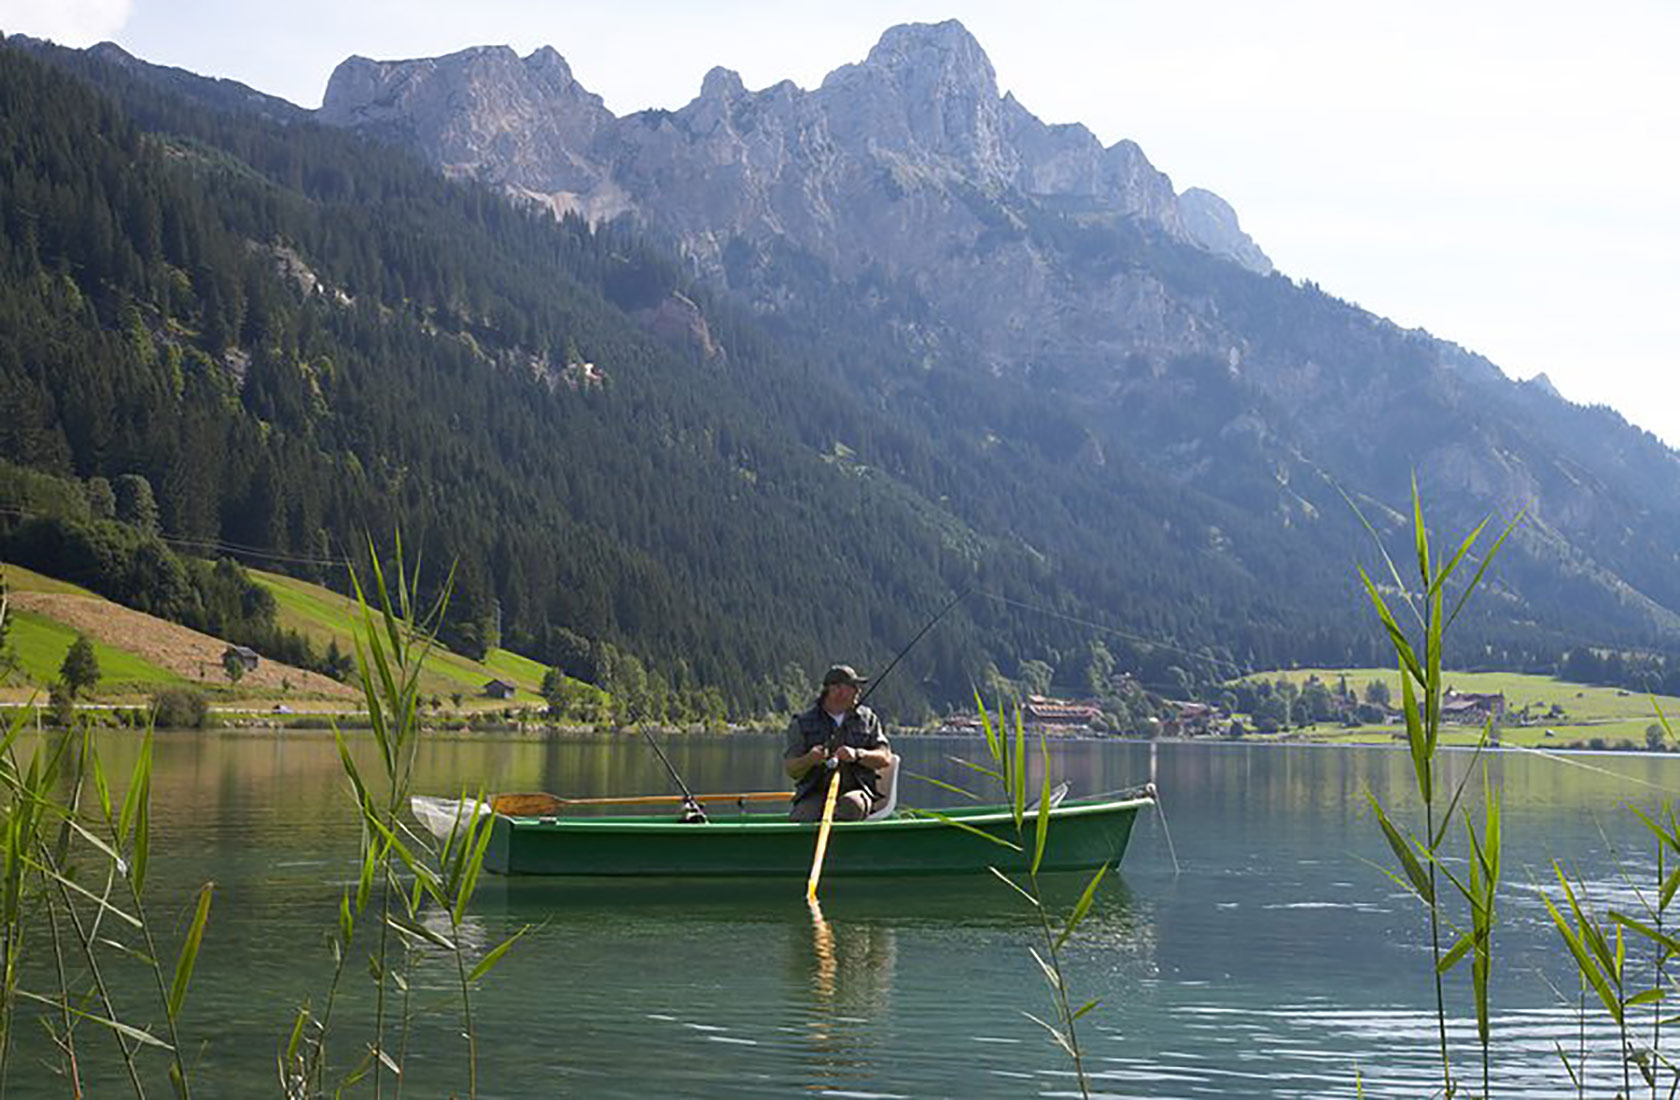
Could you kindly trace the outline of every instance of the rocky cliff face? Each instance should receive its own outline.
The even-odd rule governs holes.
[[[728,279],[739,293],[770,306],[784,289],[756,275],[772,250],[791,248],[822,263],[838,278],[901,281],[934,304],[941,339],[1003,372],[1052,354],[1073,353],[1097,367],[1119,350],[1111,334],[1125,331],[1124,352],[1160,358],[1195,341],[1195,327],[1147,277],[1125,272],[1099,281],[1078,278],[1032,226],[1039,219],[1068,217],[1136,228],[1172,241],[1195,244],[1253,270],[1270,270],[1269,260],[1236,227],[1234,213],[1210,219],[1204,191],[1191,204],[1195,232],[1169,179],[1130,141],[1105,147],[1082,125],[1047,126],[1011,96],[1000,96],[991,64],[973,36],[955,21],[891,28],[864,61],[835,70],[812,92],[786,82],[754,92],[729,70],[713,69],[695,100],[676,112],[650,111],[617,119],[574,80],[564,60],[548,48],[521,59],[505,48],[480,48],[436,59],[388,62],[351,58],[331,76],[320,119],[416,146],[448,172],[469,174],[554,208],[604,218],[630,213],[678,244],[703,273]]]
[[[1274,269],[1270,259],[1241,227],[1235,210],[1219,196],[1208,190],[1192,187],[1178,196],[1180,213],[1189,236],[1208,251],[1227,257],[1252,271],[1267,275]]]
[[[702,222],[711,230],[799,232],[803,245],[822,245],[820,229],[837,225],[833,203],[862,186],[883,190],[972,188],[989,195],[1012,189],[1028,195],[1085,199],[1107,213],[1140,219],[1190,241],[1171,182],[1129,141],[1105,149],[1084,126],[1046,126],[1011,96],[999,96],[992,66],[977,42],[958,22],[892,27],[863,62],[835,70],[811,93],[786,82],[750,93],[735,73],[719,67],[706,76],[698,98],[678,112],[648,111],[619,120],[575,81],[565,61],[550,47],[521,60],[507,47],[481,47],[434,59],[378,62],[354,56],[340,65],[329,80],[320,120],[414,144],[447,169],[587,208],[628,204],[652,224]]]
[[[957,22],[892,27],[863,61],[836,69],[813,91],[786,82],[753,92],[730,70],[713,69],[684,108],[614,117],[547,48],[521,60],[508,49],[475,49],[437,59],[389,62],[350,58],[333,74],[319,118],[417,148],[447,171],[470,175],[557,210],[607,218],[627,213],[678,248],[697,271],[767,312],[794,311],[816,285],[846,296],[869,326],[899,334],[913,355],[1060,393],[1089,425],[1096,453],[1133,453],[1172,477],[1290,526],[1345,507],[1342,490],[1369,500],[1405,500],[1412,469],[1431,476],[1449,498],[1454,523],[1526,506],[1530,533],[1517,536],[1538,571],[1565,559],[1607,599],[1640,605],[1661,632],[1680,632],[1680,563],[1662,547],[1680,535],[1680,462],[1670,450],[1624,437],[1540,386],[1516,386],[1485,360],[1279,277],[1226,202],[1198,187],[1180,193],[1131,141],[1105,146],[1083,125],[1047,125],[998,87],[992,66],[974,38]]]

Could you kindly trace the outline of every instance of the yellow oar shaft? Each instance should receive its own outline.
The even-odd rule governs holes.
[[[807,888],[807,901],[814,903],[820,878],[840,787],[839,769],[835,768],[831,774]]]

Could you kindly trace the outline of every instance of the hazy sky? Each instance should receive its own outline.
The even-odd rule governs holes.
[[[1591,5],[1543,0],[1416,0],[1409,4],[1319,0],[1164,3],[953,0],[941,4],[856,0],[810,12],[757,0],[620,0],[612,4],[413,0],[294,0],[256,4],[213,0],[0,0],[0,29],[46,36],[72,46],[111,38],[144,59],[232,78],[313,108],[335,63],[353,53],[379,58],[430,56],[477,44],[554,45],[615,113],[687,103],[713,64],[737,69],[752,89],[786,78],[813,88],[830,69],[860,59],[890,24],[960,18],[991,56],[1003,89],[1048,122],[1082,121],[1107,142],[1130,137],[1178,187],[1203,186],[1223,195],[1281,270],[1408,326],[1418,326],[1486,355],[1517,379],[1544,371],[1570,400],[1607,404],[1676,445],[1680,434],[1680,213],[1673,198],[1680,162],[1680,4],[1671,0],[1607,0]]]

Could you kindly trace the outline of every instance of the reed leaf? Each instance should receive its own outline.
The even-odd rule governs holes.
[[[393,916],[387,916],[384,921],[386,925],[406,939],[413,941],[426,941],[446,951],[453,952],[457,949],[455,944],[442,934],[420,922],[405,921]]]
[[[982,697],[976,687],[974,694],[978,713],[980,717],[987,744],[989,754],[994,761],[1002,759],[998,735],[993,726],[993,720],[985,705]]]
[[[1429,839],[1430,850],[1438,850],[1457,810],[1469,780],[1476,771],[1476,766],[1491,741],[1492,722],[1491,717],[1484,727],[1481,737],[1473,750],[1471,759],[1455,787],[1435,833]],[[1484,795],[1486,790],[1484,783]]]
[[[1490,515],[1484,519],[1461,543],[1457,550],[1444,566],[1443,565],[1430,582],[1426,597],[1431,597],[1445,584],[1476,541],[1492,517]]]
[[[985,831],[969,824],[962,820],[932,809],[917,809],[907,808],[903,811],[907,817],[923,817],[930,818],[1017,852],[1025,851],[1021,846],[1007,839]]]
[[[111,823],[113,818],[113,801],[100,757],[97,751],[89,751],[87,756],[94,785],[100,804],[102,822]],[[87,736],[90,750],[93,749],[91,727],[88,728]]]
[[[1036,875],[1040,868],[1048,837],[1051,811],[1051,795],[1052,787],[1047,745],[1046,739],[1040,738],[1043,777],[1036,822],[1034,855],[1031,865],[1031,874]]]
[[[94,903],[101,912],[109,913],[136,929],[144,927],[142,921],[77,883],[74,879],[61,873],[56,869],[38,861],[24,852],[17,861],[20,867],[26,865],[50,881],[54,882]]]
[[[962,796],[972,801],[979,801],[979,796],[972,792],[945,781],[906,769],[903,773],[907,777],[923,781],[940,788]],[[996,773],[953,756],[948,759],[970,767],[994,779],[998,778]]]
[[[357,802],[366,816],[370,803],[368,790],[361,776],[344,734],[334,722],[334,733],[343,771],[350,781]]]
[[[1099,885],[1112,865],[1106,863],[1093,876],[1077,901],[1055,943],[1057,951],[1063,947],[1074,931],[1087,915],[1093,904]]]
[[[152,754],[152,731],[147,729],[124,800],[118,822],[118,836],[126,842],[131,836],[130,830],[140,806],[148,793]]]
[[[363,860],[357,884],[356,909],[358,914],[365,911],[382,854],[379,844],[370,836],[364,847]]]
[[[954,756],[948,756],[947,759],[959,764],[1002,784],[1007,787],[1006,777],[998,771],[988,768],[983,765]],[[939,785],[949,786],[938,781],[930,779],[929,781]],[[951,787],[959,793],[968,794],[959,788]],[[969,798],[977,797],[969,793]]]
[[[494,948],[474,966],[467,979],[469,983],[475,982],[499,963],[506,954],[530,929],[531,925],[526,925]]]
[[[1618,997],[1610,985],[1611,976],[1616,976],[1609,959],[1591,945],[1588,935],[1591,926],[1561,868],[1554,863],[1554,871],[1565,892],[1569,907],[1579,929],[1573,928],[1549,897],[1541,893],[1541,899],[1575,961],[1582,977],[1598,996],[1609,1014],[1618,1026],[1623,1025],[1623,1013]]]
[[[311,1016],[307,1008],[300,1007],[298,1011],[284,1051],[284,1056],[288,1064],[295,1060],[303,1039],[305,1025]]]
[[[1637,805],[1629,804],[1627,808],[1639,820],[1666,846],[1675,851],[1680,851],[1680,836],[1664,828],[1660,822],[1648,816]]]
[[[352,940],[354,928],[354,918],[352,914],[350,901],[351,891],[347,886],[341,894],[341,901],[339,915],[339,941],[344,947],[348,947]]]
[[[1069,1041],[1066,1035],[1058,1028],[1052,1025],[1030,1012],[1022,1011],[1022,1015],[1044,1029],[1053,1041],[1066,1053],[1071,1057],[1077,1057],[1076,1051]]]
[[[493,835],[493,818],[485,820],[478,830],[478,838],[473,848],[463,856],[465,870],[456,896],[452,913],[454,920],[460,921],[475,890],[487,849]]]
[[[1370,598],[1387,632],[1404,670],[1409,673],[1421,684],[1425,679],[1423,669],[1408,639],[1395,620],[1379,590],[1363,569],[1359,566],[1358,571]]]
[[[1497,555],[1507,538],[1526,514],[1526,509],[1522,509],[1511,519],[1482,560],[1475,574],[1458,599],[1446,624],[1449,629],[1474,592],[1480,585],[1486,570]]]
[[[1006,884],[1035,908],[1040,908],[1040,902],[1033,894],[1024,889],[996,867],[988,866],[988,870],[995,876]]]
[[[1414,768],[1414,775],[1421,799],[1426,803],[1433,801],[1431,758],[1431,749],[1423,720],[1419,712],[1416,693],[1411,680],[1402,670],[1401,678],[1403,712],[1407,727],[1408,745]]]
[[[1428,677],[1424,702],[1425,710],[1424,714],[1429,753],[1432,758],[1436,748],[1440,721],[1440,702],[1443,679],[1442,674],[1442,657],[1443,643],[1441,613],[1441,595],[1438,590],[1430,602],[1430,615],[1427,630],[1426,659]]]
[[[210,912],[214,887],[214,883],[206,882],[200,890],[195,913],[177,961],[172,984],[167,1001],[167,1011],[171,1019],[178,1018],[186,997]]]
[[[1609,911],[1609,918],[1632,932],[1641,935],[1663,949],[1666,957],[1680,956],[1680,940],[1661,930],[1655,929],[1641,920],[1613,909]]]
[[[1395,856],[1406,873],[1407,879],[1414,893],[1427,904],[1434,906],[1436,895],[1428,875],[1413,850],[1413,846],[1393,823],[1374,794],[1368,791],[1367,798],[1377,818],[1379,825]]]
[[[84,826],[73,816],[66,815],[63,820],[66,826],[102,854],[123,874],[127,873],[128,863],[111,845]]]
[[[1023,828],[1026,799],[1026,767],[1024,715],[1020,707],[1016,707],[1014,717],[1015,733],[1012,769],[1009,773],[1013,781],[1011,785],[1011,803],[1016,831],[1020,832]]]
[[[1411,479],[1411,491],[1413,507],[1414,537],[1420,576],[1424,584],[1428,584],[1431,576],[1428,537],[1424,521],[1420,494],[1417,485],[1415,469]]]
[[[122,1022],[118,1020],[81,1009],[64,999],[52,998],[19,988],[13,990],[15,995],[48,1006],[61,1013],[65,1013],[105,1028],[143,1045],[173,1053],[174,1049],[170,1044],[147,1031]]]
[[[1059,991],[1062,986],[1062,980],[1056,969],[1041,956],[1035,948],[1029,946],[1028,951],[1041,970],[1052,991]]]
[[[1437,972],[1443,974],[1448,972],[1461,961],[1474,947],[1474,933],[1465,931],[1458,940],[1442,957],[1436,965]]]

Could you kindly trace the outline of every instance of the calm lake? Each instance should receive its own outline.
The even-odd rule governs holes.
[[[1041,977],[1029,953],[1037,923],[1022,899],[991,877],[942,880],[832,880],[822,890],[827,929],[815,928],[799,882],[488,880],[479,892],[471,932],[486,948],[527,923],[533,928],[475,995],[483,1097],[1014,1097],[1078,1095],[1069,1064],[1022,1011],[1049,1014]],[[1424,1097],[1440,1090],[1423,913],[1382,872],[1393,863],[1364,801],[1369,788],[1409,823],[1414,809],[1407,755],[1382,749],[1079,742],[1052,745],[1052,770],[1083,794],[1157,781],[1166,813],[1140,819],[1121,874],[1110,878],[1068,953],[1075,1002],[1102,1000],[1080,1025],[1096,1094],[1111,1097],[1354,1097]],[[323,999],[332,966],[326,938],[356,859],[356,822],[330,734],[160,734],[154,780],[152,915],[172,944],[187,920],[198,883],[214,879],[217,898],[183,1025],[197,1053],[196,1096],[277,1095],[275,1060],[299,1002]],[[1645,756],[1581,755],[1568,764],[1525,754],[1492,758],[1506,808],[1506,885],[1495,965],[1496,1090],[1507,1096],[1575,1096],[1553,1046],[1579,1044],[1578,985],[1537,894],[1560,858],[1586,879],[1597,910],[1651,878],[1655,858],[1627,804],[1653,809],[1665,790],[1680,791],[1680,760]],[[543,789],[578,796],[667,790],[670,780],[639,736],[431,739],[422,749],[420,791]],[[423,1017],[410,1042],[405,1096],[466,1095],[464,1046],[449,998],[453,972],[438,961],[413,976]],[[781,785],[777,736],[665,737],[669,757],[695,790],[762,789]],[[983,756],[984,746],[959,739],[898,739],[906,770],[971,787],[975,776],[948,758]],[[40,1031],[21,1030],[9,1084],[13,1095],[65,1094],[44,1067],[54,1053]],[[350,970],[357,996],[339,1005],[337,1050],[348,1062],[365,1038],[365,967]],[[1449,994],[1458,1060],[1470,1072],[1473,1030],[1467,971],[1453,974]],[[87,1036],[95,1096],[123,1094],[125,1084]],[[945,806],[957,796],[906,775],[901,804]],[[113,734],[103,743],[109,769],[126,773],[134,742]],[[1064,909],[1084,885],[1078,876],[1053,884]],[[1602,1096],[1611,1092],[1608,1058],[1589,1065]],[[1586,1041],[1601,1046],[1610,1032],[1591,1010]]]

